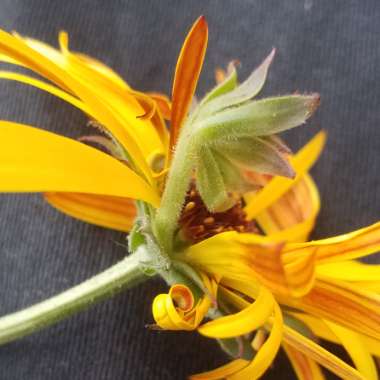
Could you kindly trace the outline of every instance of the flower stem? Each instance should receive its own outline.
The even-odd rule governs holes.
[[[162,249],[170,255],[172,248],[173,237],[181,211],[189,185],[194,165],[194,160],[195,156],[193,152],[190,136],[185,133],[178,141],[172,162],[169,175],[161,201],[161,205],[157,211],[155,222],[156,235]]]
[[[143,280],[145,276],[140,267],[139,257],[134,254],[125,258],[121,261],[101,273],[74,287],[48,299],[22,310],[5,316],[0,318],[0,345],[12,341],[40,330],[68,317],[100,301],[113,295],[121,290],[134,285]]]

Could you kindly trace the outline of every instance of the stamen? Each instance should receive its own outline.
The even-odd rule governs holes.
[[[189,202],[185,205],[184,211],[187,212],[191,210],[195,207],[195,202],[191,202],[193,201]]]
[[[185,203],[179,221],[181,228],[181,233],[185,239],[195,243],[217,234],[228,231],[247,232],[252,232],[259,233],[254,222],[248,221],[247,222],[241,199],[237,199],[236,205],[224,212],[216,213],[212,213],[207,209],[195,187],[195,183],[192,183],[186,197]]]

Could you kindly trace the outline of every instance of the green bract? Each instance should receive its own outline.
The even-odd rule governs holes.
[[[257,185],[246,174],[251,172],[293,177],[295,174],[288,161],[288,149],[274,134],[302,125],[312,114],[319,103],[319,94],[301,95],[290,95],[257,100],[253,99],[263,87],[275,51],[273,50],[258,68],[241,84],[237,86],[237,76],[235,67],[231,67],[229,75],[207,95],[189,115],[180,133],[162,200],[161,206],[158,210],[155,223],[157,236],[166,250],[172,251],[172,239],[177,227],[177,223],[190,182],[194,177],[197,190],[210,212],[222,212],[233,206],[235,202],[230,193],[257,189]]]

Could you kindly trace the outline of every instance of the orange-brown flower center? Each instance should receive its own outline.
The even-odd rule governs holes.
[[[192,184],[186,196],[185,203],[179,221],[182,233],[185,239],[195,243],[220,233],[228,231],[247,232],[252,232],[259,233],[258,229],[254,221],[247,221],[245,213],[243,209],[243,203],[242,199],[238,199],[235,205],[225,212],[211,213],[205,205],[196,189],[194,184]]]

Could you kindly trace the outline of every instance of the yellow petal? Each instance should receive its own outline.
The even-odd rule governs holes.
[[[43,192],[47,191],[76,192],[124,197],[144,200],[157,207],[159,203],[159,197],[145,181],[124,164],[104,153],[74,140],[28,126],[9,122],[0,121],[0,173],[2,180],[0,184],[0,192]]]
[[[274,299],[271,293],[262,286],[256,301],[243,310],[235,314],[222,317],[206,323],[199,327],[198,331],[203,335],[214,338],[228,338],[243,335],[255,330],[266,322],[273,310],[274,304]]]
[[[294,180],[282,177],[275,177],[260,191],[256,194],[246,196],[247,205],[245,209],[248,218],[253,219],[264,210],[275,202],[281,197],[306,174],[318,158],[324,146],[326,139],[326,135],[324,131],[321,131],[300,150],[295,156],[290,158],[290,162],[297,175]]]
[[[194,24],[189,32],[183,45],[178,59],[176,69],[172,92],[172,108],[171,119],[170,142],[170,150],[175,146],[180,130],[189,110],[195,91],[196,87],[203,63],[207,45],[208,37],[208,26],[205,18],[202,15]]]
[[[310,175],[306,175],[298,181],[280,198],[273,204],[256,216],[256,220],[265,234],[273,238],[290,242],[301,242],[306,241],[315,224],[315,221],[320,209],[320,200],[318,190]]]
[[[285,325],[283,332],[283,338],[286,343],[309,358],[315,361],[335,374],[342,379],[359,380],[366,380],[359,372],[334,355],[332,354],[316,343],[297,332],[289,327]]]
[[[153,316],[158,326],[166,330],[185,330],[190,331],[196,329],[206,314],[211,304],[210,298],[206,295],[194,306],[194,299],[191,291],[186,285],[173,285],[168,294],[160,294],[153,299],[152,310]]]
[[[80,220],[100,226],[117,230],[128,232],[132,228],[136,215],[136,207],[134,202],[130,199],[126,198],[90,194],[72,193],[44,193],[45,198],[52,206],[69,215]]]
[[[229,377],[229,375],[233,374],[247,366],[250,363],[246,360],[242,359],[236,359],[231,362],[216,369],[202,373],[197,374],[190,376],[190,380],[212,380],[225,379]]]
[[[21,83],[27,84],[33,86],[49,93],[64,100],[69,103],[73,105],[90,116],[95,118],[95,116],[90,108],[80,100],[66,92],[52,85],[31,77],[21,74],[12,72],[4,71],[0,71],[0,79],[5,79],[17,81]]]
[[[326,380],[320,368],[316,362],[305,355],[293,347],[283,342],[283,347],[286,353],[299,380]]]
[[[365,256],[376,253],[380,251],[380,222],[350,233],[326,239],[319,240],[306,243],[292,244],[288,245],[286,257],[297,257],[301,254],[306,254],[306,252],[316,251],[316,259],[319,264],[348,260]]]
[[[358,261],[348,260],[349,261],[337,262],[333,262],[317,266],[317,274],[339,280],[347,281],[352,282],[376,282],[376,281],[380,283],[380,264],[368,264],[362,263]]]
[[[138,139],[136,128],[128,128],[125,117],[129,112],[120,113],[125,110],[125,107],[118,109],[119,102],[113,96],[110,102],[99,89],[91,87],[91,80],[80,80],[70,72],[64,69],[59,65],[62,60],[53,61],[30,47],[22,40],[0,30],[0,54],[5,54],[16,61],[57,84],[62,88],[71,92],[80,98],[93,112],[97,121],[106,127],[127,150],[138,168],[142,171],[148,180],[152,182],[151,172],[149,167],[143,154],[142,148],[145,142]],[[136,112],[129,113],[130,121],[133,125],[140,122],[136,117]]]
[[[318,278],[315,282],[313,288],[308,294],[293,305],[302,309],[313,315],[333,321],[356,331],[374,338],[380,340],[380,296],[365,290],[361,287],[335,280],[325,278],[325,279]]]
[[[341,343],[347,351],[359,372],[362,374],[365,379],[370,380],[378,380],[376,366],[373,359],[365,345],[365,341],[361,339],[360,335],[353,331],[344,327],[329,321],[325,320],[325,322],[327,325],[338,338]]]
[[[272,248],[262,249],[257,249],[257,245],[246,242],[242,244],[247,253],[246,256],[246,261],[251,267],[260,281],[271,290],[276,293],[284,296],[301,297],[309,292],[313,285],[315,277],[315,267],[314,262],[316,258],[312,255],[306,255],[295,258],[291,261],[285,261],[283,258],[283,244],[272,245]],[[242,240],[246,234],[242,234],[237,237]]]
[[[239,380],[250,379],[254,380],[260,378],[271,364],[276,356],[281,344],[283,329],[283,320],[281,310],[277,303],[274,304],[274,314],[272,327],[268,338],[249,364],[241,370],[236,373],[229,376],[229,380]]]
[[[312,331],[314,335],[328,341],[338,344],[340,344],[339,339],[331,331],[325,324],[322,319],[314,317],[308,314],[300,313],[290,313],[295,317],[300,320]],[[361,341],[363,341],[365,346],[371,354],[380,357],[380,341],[362,334],[358,333],[360,336]]]

